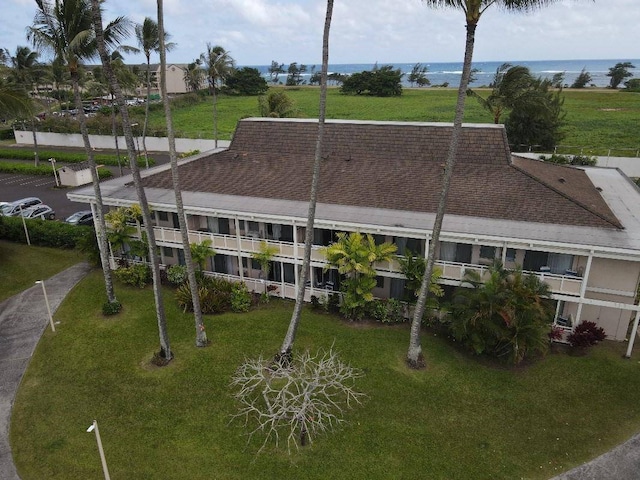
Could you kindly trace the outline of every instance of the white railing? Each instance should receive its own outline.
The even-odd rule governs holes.
[[[189,239],[191,243],[200,243],[204,240],[211,240],[213,250],[225,250],[231,252],[241,251],[249,254],[259,252],[262,241],[278,249],[274,257],[278,258],[297,259],[303,252],[304,244],[298,243],[298,256],[293,242],[288,242],[234,235],[218,234],[189,230]],[[574,275],[565,275],[542,272],[525,271],[524,273],[536,275],[540,280],[548,284],[552,292],[568,295],[579,296],[582,288],[583,279]],[[466,270],[476,271],[482,280],[488,275],[489,267],[481,265],[438,260],[434,264],[442,270],[441,280],[462,282]],[[174,244],[181,249],[182,240],[178,229],[163,227],[154,227],[158,242]],[[401,274],[401,266],[397,259],[391,261],[377,262],[374,266],[378,272]],[[323,252],[324,247],[313,245],[311,255],[311,260],[317,263],[326,264],[326,258]]]

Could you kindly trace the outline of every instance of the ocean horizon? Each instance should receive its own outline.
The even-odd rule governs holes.
[[[571,85],[583,69],[591,75],[592,79],[588,86],[603,87],[608,86],[610,78],[606,75],[610,68],[621,62],[631,62],[636,68],[629,70],[637,78],[640,74],[640,59],[603,59],[601,60],[548,60],[526,61],[511,60],[499,61],[473,62],[473,67],[478,70],[475,75],[476,79],[470,86],[475,87],[488,86],[492,81],[496,71],[502,64],[506,63],[528,67],[534,76],[551,79],[556,73],[565,72],[564,83],[567,87]],[[447,84],[451,87],[458,87],[462,70],[463,62],[425,62],[401,63],[377,62],[378,68],[387,65],[392,65],[394,69],[400,69],[404,73],[403,86],[410,86],[405,77],[412,71],[413,66],[417,63],[427,67],[426,75],[432,86]],[[348,64],[329,64],[329,73],[351,74],[373,69],[376,63],[352,63]],[[268,70],[271,65],[251,65],[250,67],[258,69],[265,78],[269,80]],[[320,72],[321,65],[307,64],[308,71],[301,77],[307,81],[312,73],[312,68]],[[284,83],[286,79],[286,74],[280,74],[279,81]],[[285,70],[289,64],[284,65]]]

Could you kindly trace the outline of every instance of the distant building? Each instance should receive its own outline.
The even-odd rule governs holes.
[[[166,69],[167,94],[175,94],[186,93],[189,91],[184,78],[185,72],[187,68],[187,64],[167,64]],[[159,63],[157,64],[150,64],[149,67],[151,74],[151,95],[160,95],[160,77],[161,67]],[[137,67],[144,81],[137,89],[137,95],[141,97],[146,96],[146,80],[147,64],[142,64]],[[206,87],[206,81],[202,81],[201,89]]]

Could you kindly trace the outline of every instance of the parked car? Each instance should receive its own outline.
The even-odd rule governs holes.
[[[22,210],[21,215],[25,218],[39,218],[43,220],[47,219],[51,220],[55,220],[55,213],[53,209],[47,205],[43,204],[39,204],[27,208]]]
[[[39,198],[35,197],[29,197],[14,201],[0,207],[0,215],[7,216],[16,216],[20,214],[20,209],[24,210],[35,205],[42,204],[42,202]]]
[[[67,223],[77,225],[87,225],[92,226],[94,222],[93,215],[91,210],[86,210],[84,211],[79,211],[66,218],[65,221]]]

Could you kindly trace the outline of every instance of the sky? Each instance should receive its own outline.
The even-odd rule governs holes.
[[[310,65],[321,63],[322,32],[326,10],[326,0],[164,0],[165,27],[177,47],[166,55],[168,63],[190,63],[205,51],[207,42],[226,48],[239,66],[268,65],[274,60],[287,65],[292,62]],[[561,0],[532,13],[507,13],[492,5],[483,15],[477,28],[474,61],[509,61],[587,59],[640,59],[640,0]],[[329,63],[398,63],[461,62],[464,57],[465,16],[460,10],[428,8],[421,0],[335,0],[331,27]],[[36,9],[35,0],[1,0],[3,17],[0,33],[0,46],[13,54],[17,45],[29,45],[26,39],[26,27],[32,24]],[[145,16],[156,18],[157,10],[156,0],[105,0],[104,5],[104,22],[124,14],[135,22],[142,22]],[[144,63],[144,55],[125,55],[128,64]],[[136,46],[133,36],[127,43]],[[159,62],[158,56],[152,56],[152,62]]]

